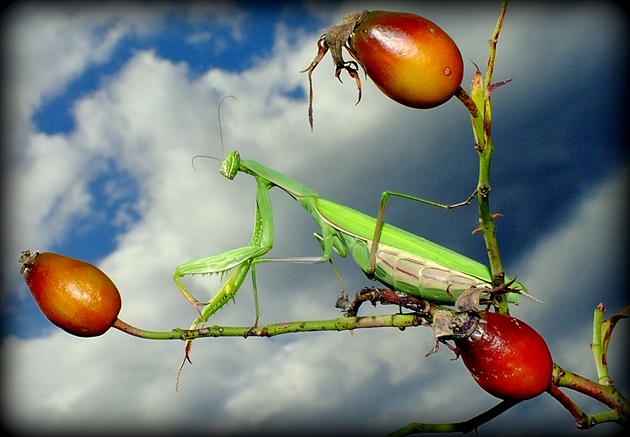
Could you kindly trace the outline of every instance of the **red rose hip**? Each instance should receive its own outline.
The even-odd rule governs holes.
[[[357,25],[349,39],[350,52],[381,91],[394,100],[409,107],[423,109],[432,108],[448,101],[460,87],[463,77],[464,66],[460,52],[454,41],[438,25],[423,17],[408,13],[377,11],[371,11]]]
[[[481,312],[477,326],[468,337],[453,339],[465,365],[479,386],[489,393],[501,399],[522,400],[533,398],[546,390],[551,382],[553,363],[550,352],[544,339],[531,327],[519,319],[506,315],[490,312]]]

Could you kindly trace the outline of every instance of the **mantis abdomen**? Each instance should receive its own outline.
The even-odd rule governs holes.
[[[481,288],[492,287],[489,282],[442,265],[437,263],[379,243],[376,253],[376,261],[374,277],[387,286],[398,291],[439,304],[453,304],[456,298],[464,291],[473,286]],[[370,242],[355,241],[354,250],[350,250],[353,256],[368,257]],[[356,251],[361,251],[361,254],[356,254]]]

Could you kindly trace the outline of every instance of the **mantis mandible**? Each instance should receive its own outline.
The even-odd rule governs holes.
[[[257,264],[265,262],[287,262],[310,263],[330,262],[333,250],[344,258],[350,253],[358,265],[370,279],[375,279],[395,290],[438,304],[453,305],[457,297],[465,290],[471,287],[492,288],[492,276],[488,267],[465,256],[423,238],[383,222],[384,205],[391,195],[398,196],[445,208],[450,207],[400,193],[385,192],[381,198],[378,219],[321,197],[313,190],[286,176],[255,161],[243,160],[235,150],[229,154],[220,167],[220,173],[231,181],[239,172],[251,175],[257,182],[255,225],[254,233],[249,245],[217,255],[183,264],[176,268],[173,277],[180,291],[196,308],[205,304],[193,326],[205,321],[234,297],[251,267],[256,313],[256,318],[253,327],[257,326],[259,314],[255,268]],[[321,257],[278,259],[262,258],[272,248],[274,233],[273,217],[269,191],[272,187],[278,187],[295,199],[307,210],[321,229],[321,234],[315,234],[323,251]],[[181,278],[194,274],[223,274],[234,270],[209,303],[201,303],[187,290]],[[519,293],[527,294],[523,285],[515,281],[510,288],[515,290],[507,294],[509,302],[517,303]]]

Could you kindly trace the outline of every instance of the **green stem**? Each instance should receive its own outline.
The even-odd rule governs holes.
[[[480,169],[478,188],[478,202],[480,225],[483,232],[493,278],[493,285],[497,286],[504,283],[504,270],[502,265],[494,223],[494,219],[491,212],[489,202],[489,194],[491,189],[490,178],[491,159],[494,149],[491,135],[492,117],[490,94],[492,78],[496,56],[496,48],[507,9],[507,0],[503,0],[499,16],[492,37],[489,42],[490,47],[487,67],[484,84],[483,139],[483,144],[479,145]],[[507,311],[507,304],[503,301],[506,306],[500,310]]]
[[[503,0],[502,3],[498,19],[492,37],[489,42],[490,46],[490,50],[487,69],[484,88],[488,91],[491,87],[491,82],[496,56],[496,47],[502,27],[504,22],[507,9],[508,0]]]
[[[308,321],[282,322],[258,327],[232,327],[215,325],[196,329],[187,329],[176,328],[171,331],[153,331],[137,328],[117,318],[113,326],[117,329],[130,335],[146,339],[159,340],[189,340],[206,337],[270,337],[290,333],[328,331],[343,331],[359,329],[382,327],[395,327],[401,329],[426,324],[423,317],[417,314],[402,314],[398,313],[378,316],[350,317],[344,317],[336,319]]]
[[[603,349],[602,329],[603,323],[603,315],[605,310],[604,306],[601,302],[596,308],[594,312],[593,329],[593,339],[591,344],[591,348],[593,355],[599,383],[606,384],[610,383],[610,381],[607,364],[606,355]]]
[[[389,434],[388,437],[402,437],[412,434],[433,432],[434,433],[460,432],[464,434],[474,431],[480,426],[492,420],[518,403],[518,401],[503,401],[487,411],[463,422],[437,424],[439,423],[411,423]]]
[[[170,340],[183,339],[183,336],[186,331],[177,327],[171,331],[154,331],[137,328],[117,318],[113,325],[113,327],[127,334],[144,339],[159,340]]]
[[[483,81],[478,69],[473,78],[470,95],[461,91],[455,94],[469,111],[479,159],[479,176],[477,188],[478,211],[480,228],[483,234],[488,256],[494,287],[504,283],[505,275],[501,259],[494,223],[494,218],[490,208],[490,173],[492,156],[494,149],[491,135],[492,117],[490,94],[492,89],[491,81],[496,57],[496,47],[507,9],[507,0],[503,0],[502,5],[495,29],[489,42],[490,46],[486,74]],[[497,302],[500,313],[508,313],[508,308],[504,296],[497,296]]]
[[[593,339],[591,344],[591,348],[599,381],[601,382],[604,375],[607,377],[607,367],[603,359],[602,344],[602,331],[601,333],[604,309],[603,304],[600,303],[596,308],[594,312],[593,327]]]
[[[549,389],[549,393],[561,403],[574,417],[578,426],[586,429],[604,421],[615,422],[627,428],[630,423],[630,403],[614,386],[600,384],[584,377],[566,370],[554,363],[552,382],[553,386]],[[612,410],[596,415],[588,415],[582,412],[566,395],[561,396],[557,395],[559,391],[552,387],[563,387],[571,389],[597,400],[610,408]]]

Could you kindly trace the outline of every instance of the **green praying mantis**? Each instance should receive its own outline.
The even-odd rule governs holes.
[[[254,232],[250,243],[246,246],[216,255],[188,262],[177,267],[173,275],[176,285],[189,302],[193,304],[201,316],[194,321],[191,329],[206,321],[233,298],[251,270],[256,316],[253,327],[257,326],[260,313],[256,279],[256,266],[261,263],[270,262],[319,263],[330,262],[341,281],[331,259],[333,251],[343,258],[350,254],[369,279],[376,280],[397,291],[438,304],[453,305],[456,299],[464,290],[474,287],[492,289],[492,276],[488,267],[479,262],[411,233],[383,222],[385,206],[390,196],[397,196],[448,209],[469,203],[473,196],[461,204],[446,206],[405,194],[388,191],[382,195],[377,219],[324,198],[314,191],[291,178],[254,161],[243,160],[238,152],[232,151],[222,163],[219,172],[231,181],[239,172],[251,175],[257,183]],[[299,202],[309,213],[321,229],[321,234],[315,234],[322,249],[322,256],[282,259],[263,257],[272,249],[274,237],[274,223],[269,190],[278,187]],[[208,303],[201,303],[188,290],[181,279],[187,275],[204,274],[226,274],[231,272],[220,289]],[[520,293],[527,295],[525,287],[514,280],[507,295],[508,302],[518,303]]]

